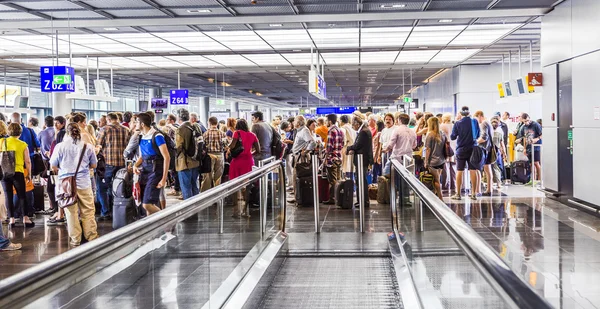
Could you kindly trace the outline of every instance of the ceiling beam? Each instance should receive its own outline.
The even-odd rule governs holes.
[[[160,5],[152,0],[140,0],[147,4],[151,6],[165,14],[170,17],[173,18],[177,17],[177,15],[165,8]],[[133,25],[136,26],[143,26],[141,25]]]
[[[35,16],[48,20],[52,20],[52,16],[38,12],[37,11],[12,3],[8,2],[6,3],[2,3],[3,6],[9,7],[22,12],[28,13]]]
[[[70,2],[87,10],[95,13],[109,19],[115,19],[116,17],[108,13],[101,9],[99,9],[88,4],[82,1],[70,1]]]
[[[173,13],[159,6],[151,0],[141,0],[147,3],[154,3],[162,12],[174,18],[128,18],[109,20],[71,20],[69,25],[68,20],[54,20],[54,28],[85,27],[91,28],[145,26],[168,26],[207,25],[246,24],[323,22],[329,23],[367,21],[382,21],[428,19],[496,18],[501,17],[520,17],[543,16],[552,9],[545,8],[513,9],[475,10],[451,11],[391,12],[379,13],[324,14],[278,15],[273,15],[266,18],[262,16],[201,17],[178,17]],[[13,30],[21,28],[31,28],[36,29],[51,28],[50,24],[45,21],[11,21],[0,21],[0,30]]]

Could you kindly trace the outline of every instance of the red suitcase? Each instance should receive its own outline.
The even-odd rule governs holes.
[[[330,194],[329,183],[326,177],[324,178],[323,176],[319,175],[318,179],[319,197],[319,201],[322,202],[328,201],[330,198]]]

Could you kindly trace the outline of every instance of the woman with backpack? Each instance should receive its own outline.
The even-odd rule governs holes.
[[[227,158],[232,158],[229,170],[229,178],[232,180],[247,173],[251,172],[254,165],[253,153],[256,155],[260,155],[260,145],[257,137],[254,133],[250,132],[246,120],[241,119],[236,122],[235,130],[232,141],[227,151]],[[237,217],[241,216],[246,217],[251,217],[245,211],[245,188],[240,192],[238,192],[238,200],[237,207],[234,209],[232,217]]]
[[[432,174],[434,182],[434,188],[435,192],[440,199],[443,199],[440,178],[442,169],[445,167],[446,159],[444,154],[444,150],[446,143],[446,137],[444,133],[440,131],[439,120],[437,117],[430,117],[427,121],[427,136],[426,134],[424,145],[426,149],[424,163],[425,170]]]
[[[28,228],[36,226],[27,215],[33,213],[35,209],[26,209],[26,195],[25,178],[24,169],[28,170],[28,175],[31,175],[31,162],[27,143],[23,142],[19,138],[22,132],[22,128],[20,124],[16,123],[11,123],[8,127],[8,137],[0,139],[0,150],[7,155],[12,152],[14,156],[9,156],[9,160],[13,160],[14,168],[12,175],[7,174],[7,171],[3,165],[4,178],[2,183],[5,194],[5,204],[7,208],[10,229],[16,227],[15,219],[17,214],[21,214],[23,224]],[[13,200],[13,187],[16,189],[18,198],[16,205]]]
[[[70,139],[66,139],[61,143],[56,145],[50,159],[50,164],[52,169],[58,176],[58,180],[55,186],[61,186],[63,181],[68,178],[75,177],[76,185],[75,191],[77,198],[75,203],[69,206],[64,207],[69,237],[69,242],[71,246],[79,246],[82,238],[82,225],[83,227],[83,234],[86,240],[90,241],[98,238],[97,227],[95,216],[95,211],[94,194],[92,190],[92,183],[89,174],[90,169],[96,168],[97,163],[97,159],[93,145],[82,140],[82,130],[76,122],[71,122],[67,128],[67,135]],[[57,193],[57,198],[61,195]]]

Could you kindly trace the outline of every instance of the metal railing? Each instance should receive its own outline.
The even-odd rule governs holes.
[[[220,218],[220,231],[222,231],[223,213],[222,200],[239,191],[275,170],[279,170],[284,175],[282,161],[275,161],[244,175],[203,192],[198,195],[124,227],[25,270],[17,274],[0,281],[0,308],[15,308],[22,307],[48,294],[69,288],[69,284],[73,285],[98,271],[98,265],[108,265],[120,259],[127,254],[122,251],[130,248],[129,254],[134,252],[137,247],[155,238],[157,232],[169,230],[176,224],[216,204],[219,206]],[[281,231],[285,231],[286,211],[286,204],[282,201],[281,214],[279,222]],[[280,192],[285,193],[285,182],[283,177],[279,177]],[[264,231],[264,222],[261,222],[261,231]],[[265,236],[261,232],[261,240]]]
[[[397,200],[403,201],[403,190],[399,189],[400,197],[396,193],[396,183],[400,181],[412,188],[414,194],[419,196],[420,203],[425,204],[440,222],[444,228],[465,254],[468,259],[475,265],[483,276],[506,303],[513,308],[531,308],[539,309],[552,307],[547,301],[531,289],[529,285],[516,274],[511,269],[499,255],[466,223],[460,218],[441,200],[396,159],[392,159],[391,187],[391,197],[390,202],[394,231],[399,232],[399,222]],[[422,212],[416,216],[422,217]],[[399,175],[400,179],[395,179]]]

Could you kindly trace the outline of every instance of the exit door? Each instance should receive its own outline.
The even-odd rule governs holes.
[[[567,61],[558,64],[558,99],[557,114],[558,136],[558,163],[559,161],[558,170],[559,192],[567,197],[573,197],[573,164],[572,135],[572,126],[573,122],[572,111],[572,65],[571,61]]]

